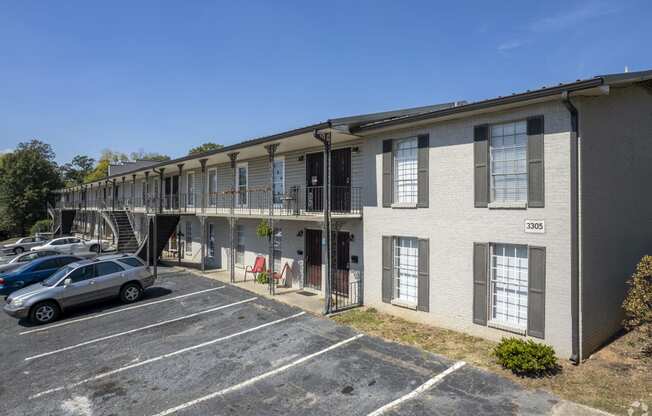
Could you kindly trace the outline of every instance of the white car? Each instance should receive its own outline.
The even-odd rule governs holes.
[[[100,252],[100,243],[102,250],[106,250],[108,248],[108,244],[103,241],[101,242],[97,240],[85,240],[75,237],[62,237],[53,239],[42,245],[32,248],[31,251],[51,250],[56,251],[62,254],[73,254],[93,252]]]

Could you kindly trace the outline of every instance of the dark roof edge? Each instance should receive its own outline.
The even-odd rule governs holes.
[[[129,175],[135,173],[155,169],[172,164],[176,164],[195,159],[199,159],[221,153],[228,153],[243,148],[277,140],[295,135],[302,134],[319,129],[330,127],[330,121],[326,121],[296,129],[272,135],[249,140],[221,148],[209,151],[190,155],[157,163],[152,165],[135,169],[121,173],[105,177],[99,180],[89,182],[79,186],[87,185],[104,181],[111,179]]]
[[[592,79],[579,81],[538,90],[515,94],[509,96],[490,99],[431,112],[384,121],[360,126],[352,130],[352,133],[368,131],[381,128],[446,116],[453,114],[461,113],[483,109],[501,105],[510,104],[560,94],[565,91],[571,92],[603,85],[604,81],[603,77],[597,77]]]

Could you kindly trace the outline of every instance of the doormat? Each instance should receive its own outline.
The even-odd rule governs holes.
[[[297,292],[297,294],[305,296],[316,296],[317,294],[312,292],[304,291],[301,291]]]

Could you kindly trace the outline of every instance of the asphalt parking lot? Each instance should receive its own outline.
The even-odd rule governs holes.
[[[2,314],[0,318],[0,415],[129,415],[160,416],[169,414],[188,415],[456,415],[549,414],[558,399],[546,393],[526,391],[505,379],[429,353],[362,335],[322,317],[312,316],[300,310],[222,283],[183,272],[168,271],[139,303],[127,306],[112,302],[66,314],[59,322],[44,326],[31,326]]]

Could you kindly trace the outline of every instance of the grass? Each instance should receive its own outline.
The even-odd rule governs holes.
[[[543,389],[551,392],[562,398],[617,414],[626,415],[629,406],[637,400],[652,405],[652,358],[640,354],[640,335],[635,331],[621,335],[612,342],[594,354],[581,365],[575,366],[561,358],[561,370],[554,375],[537,378],[519,377],[504,369],[498,364],[491,352],[496,343],[480,338],[453,331],[410,322],[387,314],[382,314],[371,308],[359,308],[334,316],[334,320],[342,324],[348,325],[364,333],[391,341],[413,346],[457,360],[461,360],[504,376],[530,389]]]

